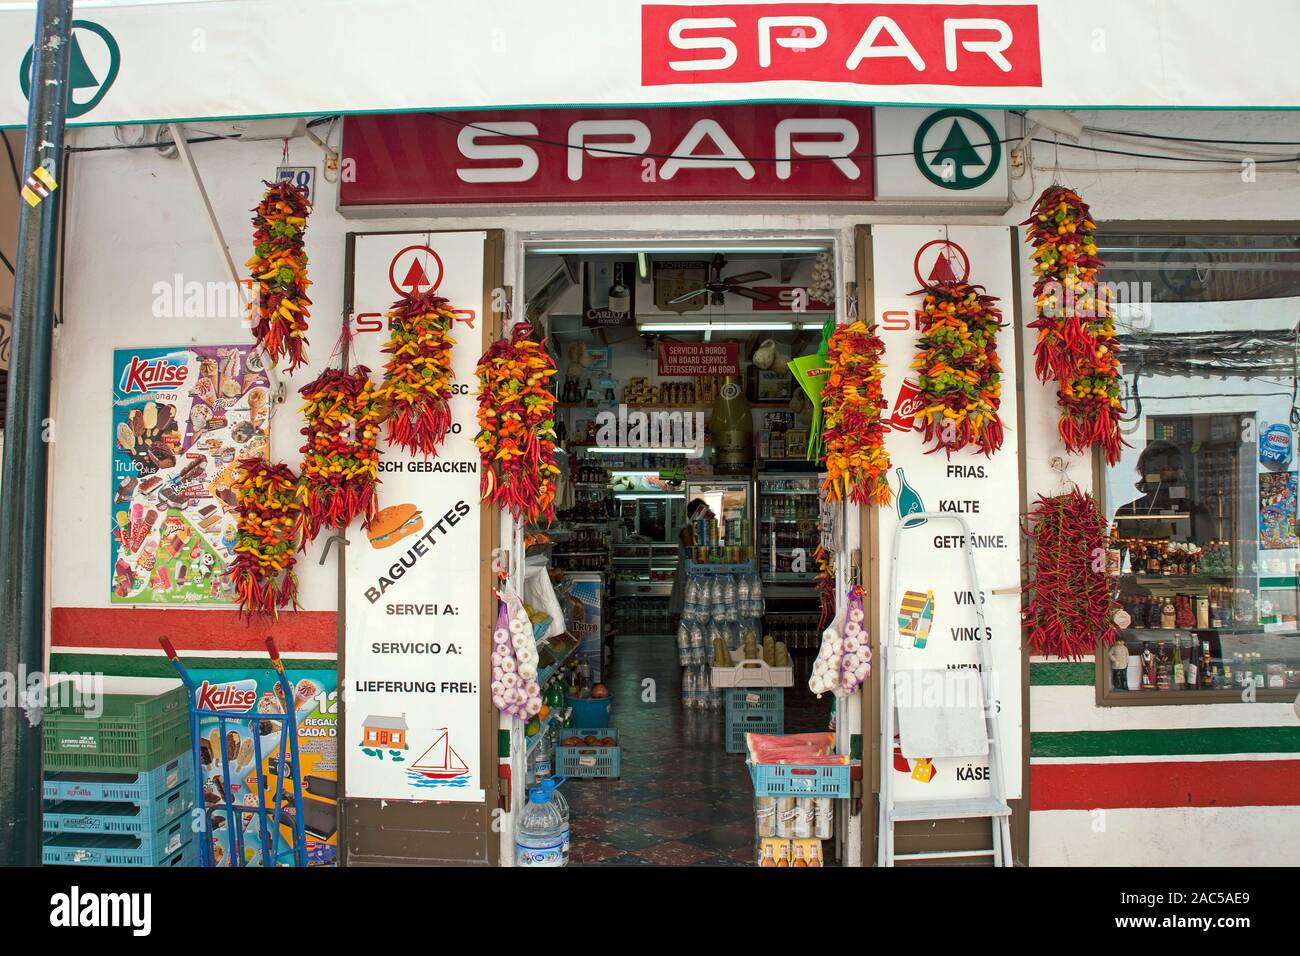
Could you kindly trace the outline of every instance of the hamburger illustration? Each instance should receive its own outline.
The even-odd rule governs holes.
[[[413,504],[401,504],[388,507],[379,511],[372,520],[368,532],[369,540],[374,548],[386,548],[423,528],[423,520],[420,512]]]

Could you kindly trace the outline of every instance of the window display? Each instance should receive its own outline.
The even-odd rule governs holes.
[[[1111,527],[1108,559],[1117,584],[1119,639],[1099,664],[1105,704],[1151,702],[1150,693],[1175,695],[1176,702],[1290,699],[1300,685],[1300,629],[1296,626],[1300,543],[1296,538],[1297,474],[1292,468],[1295,425],[1300,418],[1297,395],[1295,309],[1300,297],[1300,249],[1290,237],[1257,235],[1179,236],[1107,236],[1101,241],[1108,266],[1104,279],[1116,301],[1129,414],[1121,429],[1129,446],[1106,472],[1106,511]]]

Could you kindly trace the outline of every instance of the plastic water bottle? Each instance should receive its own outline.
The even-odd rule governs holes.
[[[682,694],[683,704],[686,709],[693,709],[695,705],[695,690],[694,686],[695,680],[694,670],[693,666],[688,665],[683,669],[682,686]]]
[[[538,784],[552,776],[552,756],[550,750],[550,740],[549,727],[540,731],[541,739],[535,741],[531,768],[533,780]]]
[[[536,786],[529,791],[529,799],[520,814],[515,835],[516,865],[530,867],[560,867],[565,865],[565,824],[560,810],[552,798],[551,788],[547,786]]]
[[[543,786],[548,790],[552,801],[560,812],[563,823],[562,836],[562,851],[563,865],[567,865],[569,861],[571,822],[569,806],[560,789],[565,778],[552,777],[544,782]]]

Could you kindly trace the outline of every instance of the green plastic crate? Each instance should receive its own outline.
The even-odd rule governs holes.
[[[88,717],[82,704],[47,710],[43,716],[44,766],[45,771],[89,771],[99,773],[144,773],[190,750],[188,695],[182,686],[156,696],[109,693],[102,695],[102,713],[96,717]]]

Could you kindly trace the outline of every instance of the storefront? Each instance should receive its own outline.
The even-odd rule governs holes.
[[[308,819],[311,843],[353,865],[407,862],[513,864],[519,816],[535,776],[617,758],[618,771],[566,783],[574,862],[762,862],[766,830],[726,704],[752,703],[763,731],[829,734],[826,747],[850,772],[846,795],[811,813],[787,850],[854,867],[881,859],[879,801],[983,801],[995,786],[1010,809],[1008,857],[1018,864],[1253,864],[1295,859],[1300,765],[1294,446],[1300,192],[1279,156],[1300,138],[1288,113],[1075,110],[1073,138],[1035,124],[1017,108],[1037,99],[1017,96],[892,106],[797,103],[637,106],[490,109],[316,118],[239,142],[211,139],[188,147],[214,215],[210,225],[185,160],[168,147],[116,149],[152,141],[153,127],[75,130],[63,188],[68,206],[66,309],[55,355],[48,652],[52,672],[102,673],[147,690],[175,680],[159,635],[215,685],[236,685],[265,670],[262,641],[273,635],[320,741],[308,793],[332,807]],[[210,481],[193,509],[129,467],[154,451],[141,395],[173,392],[184,448],[206,456],[209,479],[251,453],[301,469],[301,388],[334,363],[382,374],[393,300],[434,290],[454,309],[450,425],[436,456],[409,454],[381,439],[377,520],[323,533],[296,558],[299,608],[247,626],[215,564],[231,560],[237,515]],[[1056,386],[1036,376],[1034,260],[1022,224],[1046,186],[1072,186],[1091,204],[1105,280],[1124,292],[1115,317],[1125,386],[1120,460],[1064,453]],[[553,521],[524,522],[483,503],[477,363],[519,323],[529,323],[554,360],[555,432],[562,455]],[[1096,496],[1107,526],[1119,642],[1067,658],[1034,654],[1021,620],[1034,567],[1021,522],[1036,500],[1074,487]],[[922,431],[915,363],[928,286],[952,279],[983,287],[1003,321],[982,347],[999,356],[1000,443],[938,453]],[[819,408],[794,376],[830,324],[872,323],[879,340],[888,505],[827,501],[824,461],[807,459]],[[309,188],[310,365],[291,373],[259,362],[213,226],[237,263],[252,246],[247,213],[280,175]],[[889,732],[881,667],[981,674],[998,768],[985,756],[920,756]],[[502,712],[496,586],[523,597],[537,627],[537,709],[518,718]],[[827,602],[841,614],[860,603],[871,667],[851,693],[814,692]],[[946,815],[896,823],[893,851],[947,855],[999,849],[987,819]],[[715,641],[776,673],[776,694],[726,692]],[[215,404],[138,368],[159,360],[210,381]],[[164,550],[191,513],[203,546],[194,557]]]

